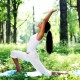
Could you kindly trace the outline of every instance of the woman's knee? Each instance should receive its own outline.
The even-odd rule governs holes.
[[[11,52],[10,57],[13,58],[17,58],[17,52],[18,51],[14,50],[12,51]]]

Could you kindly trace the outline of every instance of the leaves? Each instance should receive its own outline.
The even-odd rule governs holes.
[[[80,51],[80,45],[76,45],[75,43],[75,46],[68,46],[70,47],[64,46],[55,46],[55,52],[54,52],[50,55],[49,56],[40,44],[39,48],[37,50],[39,56],[41,60],[41,61],[46,68],[50,70],[55,70],[60,71],[65,70],[70,71],[75,69],[75,70],[80,68],[78,67],[71,67],[71,65],[75,63],[79,63],[80,59],[80,53],[79,55]],[[59,76],[56,75],[48,77],[44,76],[44,75],[40,77],[26,77],[24,76],[25,72],[29,71],[33,71],[35,70],[31,64],[30,62],[25,62],[21,60],[19,60],[21,66],[23,70],[23,72],[19,74],[20,73],[16,73],[12,76],[0,77],[1,80],[9,80],[7,79],[12,80],[17,80],[15,79],[20,80],[30,80],[28,79],[33,80],[68,80],[66,79],[71,80],[79,80],[79,77],[75,76],[74,75],[70,73],[70,75],[68,76],[63,75]],[[9,70],[15,69],[15,66],[12,60],[9,56],[10,56],[10,52],[15,49],[16,49],[23,51],[27,51],[25,50],[26,46],[25,48],[26,45],[18,44],[19,45],[12,44],[8,44],[10,45],[5,44],[5,47],[2,43],[0,46],[0,72],[3,72]],[[78,55],[78,59],[77,57]],[[69,54],[66,54],[67,53]]]

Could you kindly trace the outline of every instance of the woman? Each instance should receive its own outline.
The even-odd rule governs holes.
[[[44,35],[45,32],[47,34],[46,45],[47,47],[46,48],[48,53],[51,53],[52,51],[52,36],[50,30],[50,25],[48,21],[53,12],[57,11],[55,10],[57,9],[52,9],[48,14],[43,20],[42,22],[38,24],[39,30],[40,31],[36,34],[32,35],[29,42],[28,47],[26,52],[18,51],[19,50],[14,50],[11,52],[11,56],[16,66],[17,72],[21,72],[21,69],[19,65],[18,58],[22,59],[23,60],[31,62],[31,63],[37,71],[38,71],[46,76],[50,76],[56,74],[60,75],[61,74],[69,74],[65,71],[61,71],[63,72],[58,71],[60,72],[56,71],[51,71],[46,69],[41,62],[37,53],[36,50],[37,45],[39,44]]]

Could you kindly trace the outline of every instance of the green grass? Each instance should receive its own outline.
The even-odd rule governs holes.
[[[80,45],[78,45],[74,44],[76,45],[66,46],[55,46],[52,54],[49,55],[44,49],[44,46],[40,45],[40,47],[39,45],[37,51],[40,57],[41,61],[47,69],[60,71],[63,70],[69,71],[74,70],[80,69],[80,51]],[[20,60],[20,64],[23,70],[23,72],[21,74],[17,73],[16,72],[13,76],[9,77],[11,76],[4,77],[0,77],[0,80],[80,80],[80,77],[75,76],[71,74],[69,76],[65,76],[61,75],[62,76],[57,76],[57,75],[49,77],[49,78],[43,75],[44,76],[38,77],[34,77],[36,78],[30,77],[26,77],[25,79],[24,72],[30,71],[34,71],[35,70],[32,65],[28,62],[25,62]],[[8,70],[15,69],[15,66],[11,58],[10,57],[10,52],[15,49],[23,51],[26,51],[26,45],[22,44],[16,45],[18,44],[14,45],[16,44],[0,44],[0,72],[3,72]],[[72,66],[72,64],[79,64],[79,65],[75,66]]]

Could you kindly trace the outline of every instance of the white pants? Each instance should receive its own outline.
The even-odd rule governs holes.
[[[17,50],[14,50],[12,51],[10,56],[13,58],[18,58],[26,61],[31,62],[31,63],[37,71],[38,71],[46,76],[51,76],[51,71],[47,70],[43,65],[40,60],[38,55],[36,51],[35,51],[28,53]]]

